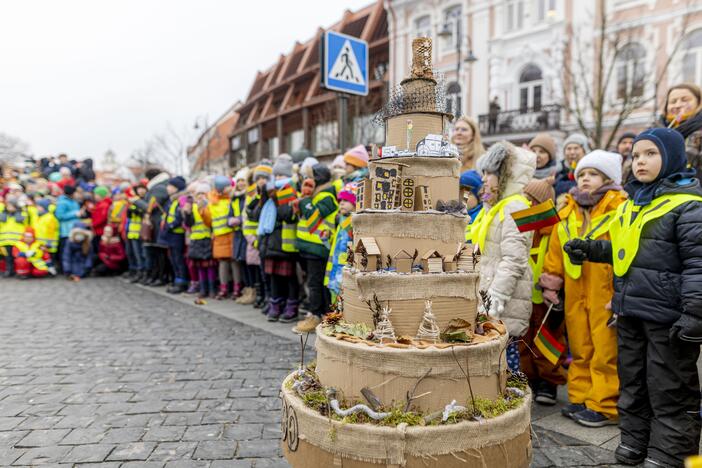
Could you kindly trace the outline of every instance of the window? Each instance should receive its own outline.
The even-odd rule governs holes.
[[[247,132],[247,143],[249,144],[253,144],[258,142],[259,136],[258,128],[254,127]]]
[[[442,26],[442,30],[446,30],[449,34],[442,39],[442,51],[452,51],[457,49],[462,32],[461,27],[461,6],[454,6],[444,11],[444,23]]]
[[[338,148],[338,125],[336,121],[317,124],[313,129],[314,153],[320,153],[329,152]]]
[[[642,96],[644,91],[644,67],[645,49],[639,43],[630,43],[622,48],[619,52],[617,59],[616,77],[617,81],[617,98],[622,99]]]
[[[231,138],[231,144],[230,146],[232,151],[238,150],[241,146],[241,137],[242,136],[238,135]]]
[[[303,148],[304,146],[304,130],[300,129],[292,132],[287,135],[287,144],[286,146],[289,152],[293,152]]]
[[[507,32],[515,30],[521,30],[524,25],[524,0],[514,0],[512,1],[508,1],[506,5],[506,28]]]
[[[554,17],[556,12],[556,0],[537,0],[537,17],[539,21],[543,21]]]
[[[453,114],[456,118],[462,115],[461,94],[461,88],[459,84],[455,82],[451,82],[447,87],[446,92],[446,112]]]
[[[269,139],[268,139],[267,143],[268,149],[268,157],[271,159],[275,159],[280,153],[279,140],[277,137],[273,137]]]
[[[352,123],[353,127],[353,142],[363,144],[365,145],[374,143],[377,144],[382,144],[385,139],[385,131],[384,126],[374,124],[372,115],[355,116]]]
[[[682,77],[684,82],[698,83],[702,82],[702,29],[698,29],[690,33],[685,39],[682,44],[683,55],[682,60]]]
[[[429,15],[418,18],[415,22],[415,37],[432,37],[431,23],[431,19]]]
[[[542,97],[543,77],[541,69],[537,66],[533,64],[528,64],[523,69],[519,77],[519,108],[522,114],[531,111],[540,111],[542,103]]]

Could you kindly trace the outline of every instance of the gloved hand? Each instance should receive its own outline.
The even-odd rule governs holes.
[[[670,340],[676,339],[676,338],[682,341],[693,343],[702,343],[702,319],[694,316],[683,314],[672,326],[669,333]]]
[[[504,312],[506,303],[509,301],[509,298],[493,290],[489,290],[488,293],[491,299],[491,304],[489,312],[489,315],[495,318],[499,319],[503,312]]]
[[[315,187],[316,185],[314,181],[314,179],[309,178],[304,180],[301,187],[301,191],[302,197],[310,197],[314,192]]]
[[[560,302],[558,291],[550,289],[544,289],[542,293],[543,298],[547,305],[552,305],[550,304],[558,305]]]
[[[230,217],[232,218],[228,218],[227,225],[230,227],[239,226],[241,223],[241,219],[238,217]]]
[[[24,253],[26,253],[26,257],[29,258],[34,256],[35,252],[33,250],[29,250]]]
[[[299,197],[291,202],[291,204],[293,211],[294,214],[299,215],[300,211],[299,207],[300,201]]]
[[[591,244],[590,241],[579,239],[574,239],[567,242],[566,243],[563,248],[568,255],[572,264],[576,265],[582,265],[585,260],[587,260],[590,253]]]

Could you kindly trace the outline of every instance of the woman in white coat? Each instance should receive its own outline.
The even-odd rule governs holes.
[[[534,153],[505,142],[497,142],[478,161],[477,166],[483,177],[483,197],[484,209],[474,223],[473,234],[473,243],[481,253],[480,272],[480,290],[486,291],[491,299],[490,315],[503,321],[511,337],[519,338],[527,331],[532,308],[532,272],[528,262],[533,232],[520,233],[510,214],[529,208],[530,204],[523,194],[523,189],[532,178],[536,167],[536,157]],[[507,349],[507,360],[511,369],[519,370],[519,355],[517,343],[513,341]]]

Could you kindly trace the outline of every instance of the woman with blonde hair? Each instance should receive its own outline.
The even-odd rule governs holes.
[[[698,178],[702,177],[702,89],[694,83],[679,83],[669,88],[663,105],[660,125],[668,128],[672,128],[679,132],[685,140],[685,150],[688,162],[688,167],[694,169]]]
[[[461,173],[475,168],[475,164],[477,160],[485,151],[481,141],[479,130],[477,124],[472,118],[465,116],[461,116],[455,121],[451,142],[457,146],[459,151],[462,165],[461,169]]]

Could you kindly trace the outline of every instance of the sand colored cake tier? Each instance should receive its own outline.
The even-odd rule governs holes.
[[[393,117],[388,118],[386,124],[386,137],[385,141],[387,146],[395,146],[399,149],[405,149],[409,151],[414,151],[419,141],[429,134],[443,135],[451,120],[449,115],[441,113],[429,113],[425,112],[421,113],[414,111]],[[411,133],[407,131],[408,122],[412,127]]]
[[[417,468],[437,467],[446,468],[528,468],[531,457],[530,416],[531,393],[527,393],[520,406],[494,418],[439,426],[408,426],[384,427],[367,424],[351,424],[334,421],[305,406],[285,381],[281,391],[283,403],[282,446],[286,458],[294,467],[315,468],[388,468],[392,467]]]
[[[414,388],[415,395],[423,395],[411,403],[418,410],[427,413],[443,410],[452,400],[465,399],[470,395],[470,389],[464,374],[456,363],[456,359],[470,376],[472,391],[475,396],[495,400],[505,391],[507,365],[503,351],[509,337],[494,331],[487,337],[475,336],[484,341],[473,344],[439,348],[431,346],[421,349],[412,346],[402,348],[386,346],[380,347],[370,345],[364,342],[349,342],[325,335],[318,329],[316,344],[317,356],[316,372],[324,384],[341,391],[345,399],[351,401],[364,401],[360,390],[367,386],[386,405],[406,402],[407,394]],[[428,372],[428,374],[417,383]]]
[[[434,274],[424,274],[418,273],[403,275],[383,273],[359,273],[346,268],[343,278],[344,304],[344,319],[351,323],[364,323],[372,327],[373,321],[372,312],[368,302],[372,304],[376,301],[392,310],[390,319],[397,336],[415,336],[421,323],[427,298],[432,301],[432,309],[439,327],[442,331],[452,318],[460,318],[474,325],[477,313],[477,284],[479,276],[476,272],[465,272]]]

